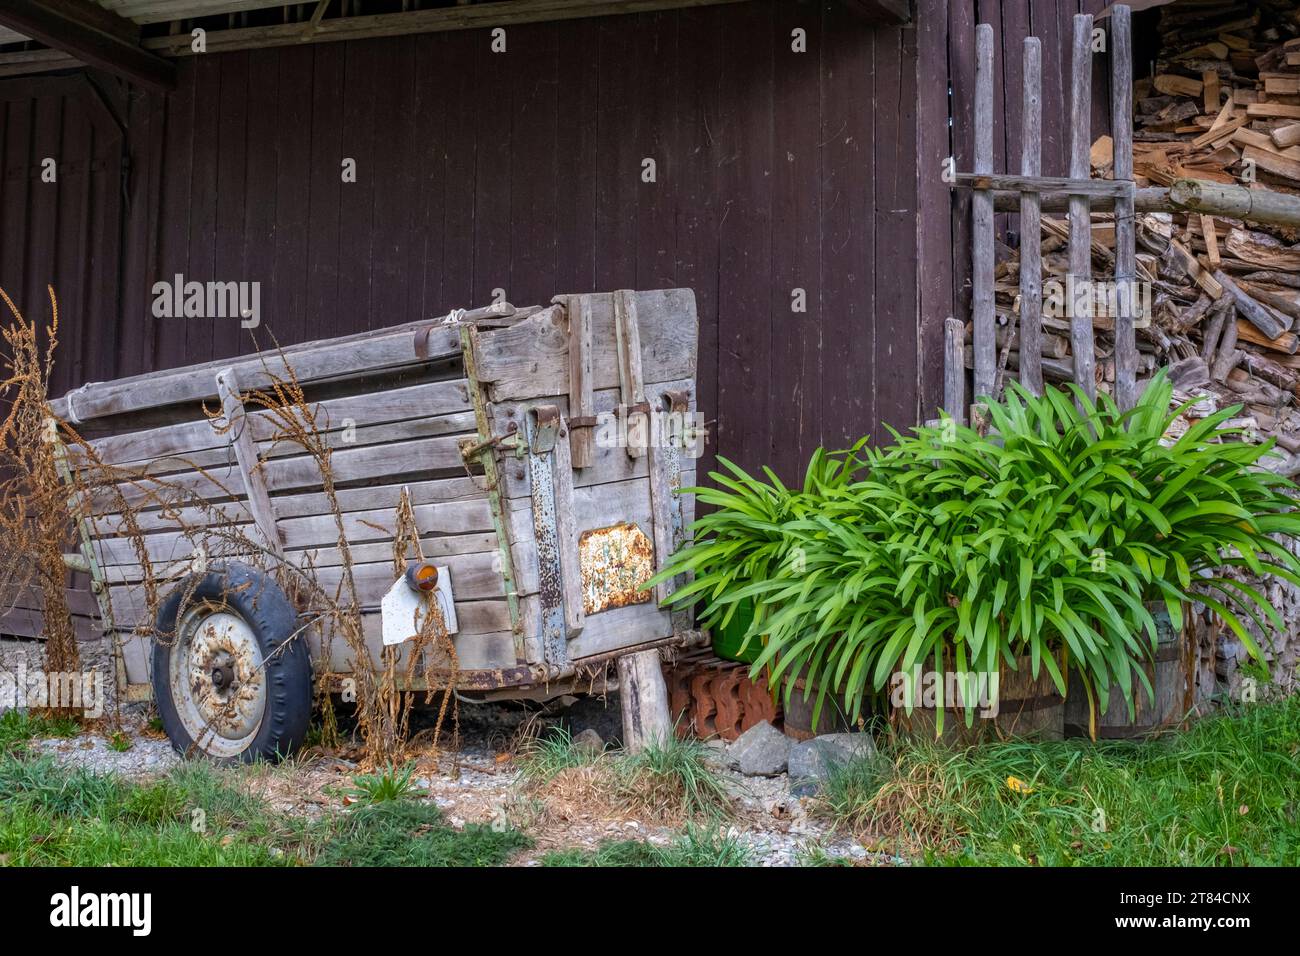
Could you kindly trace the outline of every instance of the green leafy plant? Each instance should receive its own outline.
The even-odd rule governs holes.
[[[413,763],[402,767],[391,764],[375,773],[359,775],[353,778],[353,786],[345,791],[344,795],[353,802],[363,804],[372,804],[413,798],[419,795],[420,791],[414,779],[416,768]]]
[[[755,619],[747,638],[765,642],[752,670],[784,685],[787,699],[800,675],[815,698],[815,715],[834,694],[855,721],[893,675],[933,662],[935,672],[1030,668],[1035,678],[1045,669],[1063,695],[1068,664],[1080,670],[1088,698],[1104,707],[1112,684],[1118,685],[1130,709],[1139,686],[1152,693],[1144,665],[1155,652],[1156,625],[1144,602],[1163,602],[1176,629],[1181,628],[1184,603],[1198,601],[1216,612],[1256,658],[1260,651],[1242,620],[1281,629],[1283,622],[1259,591],[1230,570],[1300,582],[1300,562],[1280,540],[1300,534],[1292,483],[1257,466],[1269,447],[1245,444],[1223,423],[1238,411],[1233,407],[1194,423],[1175,439],[1168,436],[1184,408],[1170,410],[1172,387],[1162,373],[1151,382],[1135,409],[1122,413],[1106,395],[1095,405],[1078,389],[1036,397],[1013,385],[1005,402],[988,406],[993,429],[988,436],[946,420],[899,436],[886,448],[815,454],[801,493],[791,493],[768,471],[766,483],[725,462],[735,477],[713,476],[727,490],[699,497],[720,510],[695,522],[696,540],[678,553],[656,580],[694,571],[696,581],[673,596],[678,603],[705,595],[705,623],[714,624],[747,597],[755,602]],[[939,726],[942,730],[943,687],[938,687]]]

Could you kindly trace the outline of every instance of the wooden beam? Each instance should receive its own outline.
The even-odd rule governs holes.
[[[1033,394],[1042,396],[1044,388],[1041,361],[1042,326],[1041,253],[1041,194],[1027,190],[1020,199],[1021,266],[1020,273],[1020,339],[1021,343],[1020,382]],[[1023,42],[1022,61],[1023,93],[1022,116],[1022,174],[1026,177],[1039,177],[1041,172],[1041,44],[1037,37],[1026,37]]]
[[[976,190],[972,198],[972,305],[974,364],[974,402],[994,400],[995,374],[995,273],[993,193],[989,189]],[[979,24],[976,28],[974,174],[991,177],[993,164],[994,76],[993,29],[990,24]]]
[[[903,24],[911,22],[910,0],[844,0],[845,6],[852,12],[868,22],[882,24]]]
[[[217,373],[215,378],[224,416],[225,439],[232,446],[243,481],[249,510],[268,547],[275,556],[283,557],[284,551],[264,473],[261,468],[239,387],[238,378],[232,366]],[[214,432],[218,425],[214,422]]]
[[[507,26],[531,23],[719,5],[743,2],[748,0],[500,0],[495,2],[398,13],[323,19],[313,31],[309,23],[291,23],[208,32],[205,45],[208,53],[315,43]],[[189,33],[145,39],[143,47],[167,56],[184,56],[193,54]]]
[[[1136,240],[1134,199],[1132,191],[1115,201],[1115,277],[1119,293],[1119,307],[1114,326],[1116,371],[1115,398],[1121,410],[1128,410],[1136,405],[1138,398],[1137,381],[1138,351],[1136,343],[1137,297]],[[1133,186],[1132,108],[1132,35],[1130,6],[1118,3],[1112,10],[1111,25],[1111,109],[1114,146],[1113,178]],[[1219,109],[1217,84],[1213,93],[1213,109]]]
[[[1069,294],[1071,338],[1075,382],[1089,399],[1096,400],[1094,339],[1091,308],[1084,305],[1080,293],[1089,290],[1091,279],[1091,247],[1090,208],[1087,196],[1074,193],[1070,197],[1069,218],[1069,278],[1073,284]],[[1086,179],[1090,176],[1091,77],[1091,38],[1093,19],[1090,14],[1078,14],[1073,19],[1073,38],[1071,63],[1070,138],[1070,176],[1074,179]]]
[[[141,48],[138,43],[139,30],[135,24],[104,9],[89,0],[6,0],[0,7],[0,24],[66,53],[91,66],[97,67],[156,91],[165,91],[175,87],[175,70],[172,64]]]
[[[1135,191],[1132,182],[1099,179],[1000,174],[975,173],[954,173],[951,186],[984,190],[1046,194],[1057,193],[1104,198],[1118,198],[1132,195]]]
[[[82,65],[78,59],[58,50],[42,48],[41,49],[0,54],[0,77],[27,75],[45,72],[76,68]]]

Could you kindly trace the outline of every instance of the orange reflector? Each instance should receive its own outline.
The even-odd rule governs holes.
[[[408,568],[406,574],[406,582],[412,589],[423,592],[429,592],[437,589],[438,579],[438,572],[436,567],[429,563],[412,563]]]

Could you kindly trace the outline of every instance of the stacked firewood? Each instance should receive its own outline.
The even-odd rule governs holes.
[[[1160,48],[1150,76],[1135,83],[1134,171],[1139,186],[1168,186],[1181,177],[1300,195],[1300,5],[1290,0],[1226,3],[1221,0],[1181,0],[1160,10]],[[1158,258],[1158,275],[1151,326],[1143,337],[1163,355],[1178,388],[1207,396],[1206,406],[1243,403],[1242,425],[1261,438],[1273,435],[1287,452],[1300,452],[1300,414],[1292,407],[1300,394],[1300,250],[1296,228],[1191,213],[1145,214],[1139,224],[1139,243]],[[1105,175],[1109,164],[1104,145],[1093,151],[1098,174]]]
[[[1191,415],[1203,416],[1230,405],[1243,405],[1238,422],[1248,439],[1276,438],[1280,450],[1272,466],[1293,475],[1300,469],[1300,228],[1180,211],[1174,203],[1139,202],[1137,231],[1139,379],[1166,365],[1180,397],[1198,400]],[[1135,82],[1134,170],[1138,188],[1159,187],[1190,179],[1300,196],[1300,4],[1293,2],[1233,3],[1180,0],[1160,11],[1161,48],[1150,75]],[[1048,380],[1069,381],[1073,376],[1066,302],[1077,303],[1068,286],[1067,222],[1045,216],[1040,237],[1043,267],[1043,373]],[[1098,391],[1110,392],[1115,376],[1113,326],[1115,289],[1105,289],[1114,272],[1114,217],[1109,213],[1092,214],[1092,304]],[[999,250],[996,287],[1002,379],[1018,376],[1019,253],[1006,245]],[[1100,137],[1091,150],[1094,177],[1109,177],[1113,160],[1111,137]]]

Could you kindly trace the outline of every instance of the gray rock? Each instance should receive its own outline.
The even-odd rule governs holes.
[[[821,782],[825,780],[835,767],[859,759],[868,759],[874,756],[876,751],[871,736],[865,733],[836,733],[823,735],[796,744],[790,749],[788,767],[791,790],[796,796],[809,796],[817,792]]]
[[[727,753],[728,762],[732,768],[747,776],[775,776],[785,772],[791,750],[792,741],[768,722],[763,721],[748,729],[729,746]]]
[[[576,751],[598,754],[603,752],[605,748],[605,742],[601,735],[594,729],[589,727],[583,730],[572,738],[572,746]]]

